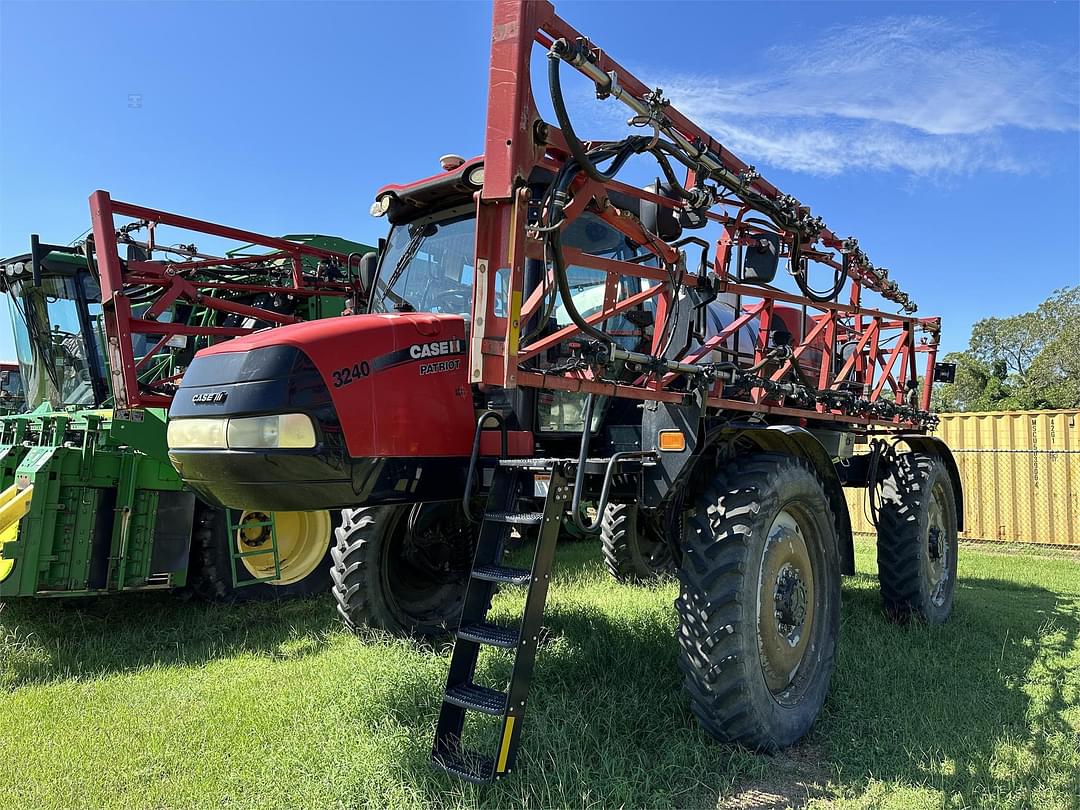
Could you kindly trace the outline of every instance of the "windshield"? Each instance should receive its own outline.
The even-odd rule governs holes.
[[[391,232],[380,269],[373,311],[413,311],[458,314],[470,320],[475,242],[475,212],[471,208],[463,213],[438,215],[412,224],[395,226]],[[630,242],[618,231],[593,214],[585,213],[568,226],[563,237],[563,244],[590,254],[623,261],[637,257],[643,250]],[[607,276],[606,272],[570,264],[567,269],[568,282],[578,310],[586,317],[603,307]],[[638,331],[620,315],[605,324],[605,328],[629,349],[637,339]],[[501,272],[497,278],[495,309],[496,315],[505,315],[506,287],[508,279]],[[617,298],[621,299],[640,291],[643,282],[636,277],[624,276]],[[572,322],[561,302],[551,314],[560,328]]]
[[[23,410],[24,406],[22,394],[21,374],[19,368],[4,368],[0,373],[0,414],[5,414],[17,413]]]
[[[373,311],[412,311],[457,314],[468,317],[471,305],[475,224],[475,214],[471,211],[465,214],[393,227],[379,272],[378,292],[373,303]]]
[[[15,345],[28,409],[33,409],[46,401],[56,408],[68,405],[92,407],[101,404],[95,402],[86,346],[81,333],[74,275],[44,277],[40,287],[35,287],[29,279],[19,279],[11,282],[8,298],[15,334]],[[100,300],[100,292],[95,280],[84,273],[80,275],[88,301]],[[88,306],[92,321],[100,328],[101,305],[91,302]],[[103,375],[98,368],[94,373]]]

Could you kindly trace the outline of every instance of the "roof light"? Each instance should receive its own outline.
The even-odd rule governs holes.
[[[388,211],[391,205],[392,199],[392,195],[388,193],[377,198],[370,208],[370,214],[375,217],[380,217],[385,215]]]
[[[471,185],[477,188],[482,188],[484,181],[484,165],[479,165],[470,170],[467,176],[467,182]]]
[[[452,171],[464,165],[465,159],[459,155],[451,153],[443,155],[439,158],[440,164],[444,171]]]

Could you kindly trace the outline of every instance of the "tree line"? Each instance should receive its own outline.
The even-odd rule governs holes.
[[[957,364],[955,383],[935,385],[933,393],[934,409],[940,412],[1053,409],[1080,407],[1080,285],[1054,291],[1036,310],[1005,318],[988,318],[978,321],[973,327],[968,347],[965,351],[949,353],[943,359]]]

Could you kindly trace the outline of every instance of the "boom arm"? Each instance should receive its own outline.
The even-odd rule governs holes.
[[[473,383],[534,386],[650,400],[683,402],[691,391],[700,392],[708,407],[867,425],[926,426],[940,319],[911,317],[915,302],[869,260],[854,238],[841,239],[803,204],[780,191],[674,107],[658,89],[651,90],[556,14],[550,3],[495,0],[490,70],[484,182],[478,214],[470,378]],[[572,128],[561,97],[559,65],[573,67],[595,83],[598,99],[615,98],[634,114],[629,123],[652,133],[612,142],[582,142]],[[657,256],[657,266],[603,259],[561,247],[558,233],[586,210],[597,215]],[[686,295],[698,301],[733,295],[739,318],[692,350],[671,350],[680,317],[687,318]],[[655,316],[652,351],[636,354],[617,349],[601,330],[606,319],[649,301]],[[567,263],[607,273],[609,292],[601,310],[582,319],[564,289]],[[718,227],[721,235],[705,250],[700,271],[687,270],[687,239],[661,232],[631,208],[651,206],[687,228]],[[787,292],[746,273],[748,251],[770,249],[788,262],[800,293]],[[550,91],[559,129],[542,120],[533,99],[530,60],[534,43],[548,50]],[[644,191],[617,181],[615,174],[631,156],[651,154],[667,180],[667,188]],[[751,364],[707,362],[753,318],[759,332]],[[553,335],[533,336],[525,325],[543,317],[544,302],[556,288],[574,323]],[[576,365],[550,369],[537,364],[544,351],[569,340],[583,346]],[[526,262],[544,263],[544,293],[525,298]],[[777,310],[798,308],[804,328],[785,343]],[[534,200],[526,183],[538,168],[555,174],[552,191]],[[617,295],[619,277],[638,277],[649,287],[632,302]],[[862,290],[872,291],[903,309],[903,315],[863,305]],[[812,266],[833,276],[832,290],[815,291],[807,281]],[[496,311],[496,280],[509,277],[509,312]],[[614,379],[607,373],[616,362],[638,373],[636,377]],[[814,351],[823,358],[810,374],[802,366]],[[680,183],[670,165],[673,160],[687,169]]]
[[[148,374],[155,364],[160,365],[171,347],[196,342],[202,347],[261,328],[303,321],[307,312],[319,315],[325,297],[361,301],[364,295],[356,272],[363,250],[346,253],[292,240],[265,235],[114,200],[104,191],[96,191],[90,198],[94,240],[87,247],[88,261],[96,266],[100,281],[111,387],[117,407],[168,407],[180,375],[173,369]],[[244,255],[213,256],[197,252],[194,245],[166,246],[155,244],[155,229],[162,225],[209,237],[246,243]],[[121,261],[118,248],[125,243],[134,247],[135,254],[146,258]],[[148,337],[156,341],[149,350],[136,357],[135,340]],[[169,320],[162,316],[178,305],[191,315],[181,320]],[[179,261],[150,260],[155,252],[181,256]],[[116,216],[134,218],[135,222],[117,229]],[[146,229],[146,242],[136,242],[131,233]],[[251,248],[265,250],[257,255],[248,255]],[[287,307],[275,305],[282,300],[292,305]]]

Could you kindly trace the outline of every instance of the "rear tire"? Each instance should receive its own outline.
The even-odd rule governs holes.
[[[609,503],[604,513],[601,528],[601,547],[606,566],[611,574],[617,581],[627,584],[641,584],[655,581],[676,571],[674,556],[670,545],[655,526],[641,518],[636,504],[623,504]]]
[[[381,630],[400,635],[440,637],[455,629],[458,625],[472,559],[471,533],[464,529],[435,539],[436,551],[444,555],[445,564],[429,566],[430,556],[411,554],[415,541],[409,529],[410,513],[421,506],[389,506],[342,510],[342,523],[336,532],[337,542],[332,551],[333,564],[330,572],[337,609],[344,623],[354,632],[364,628]]]
[[[803,461],[784,455],[760,453],[737,458],[710,480],[686,521],[678,597],[680,661],[691,709],[709,735],[754,749],[774,751],[793,744],[810,729],[825,699],[834,665],[839,626],[840,572],[835,521],[820,480]]]
[[[899,454],[886,472],[882,484],[877,526],[877,547],[879,582],[886,613],[896,621],[903,622],[913,618],[932,624],[943,624],[951,613],[954,602],[957,573],[958,536],[956,502],[951,478],[943,462],[935,456],[911,452]]]

